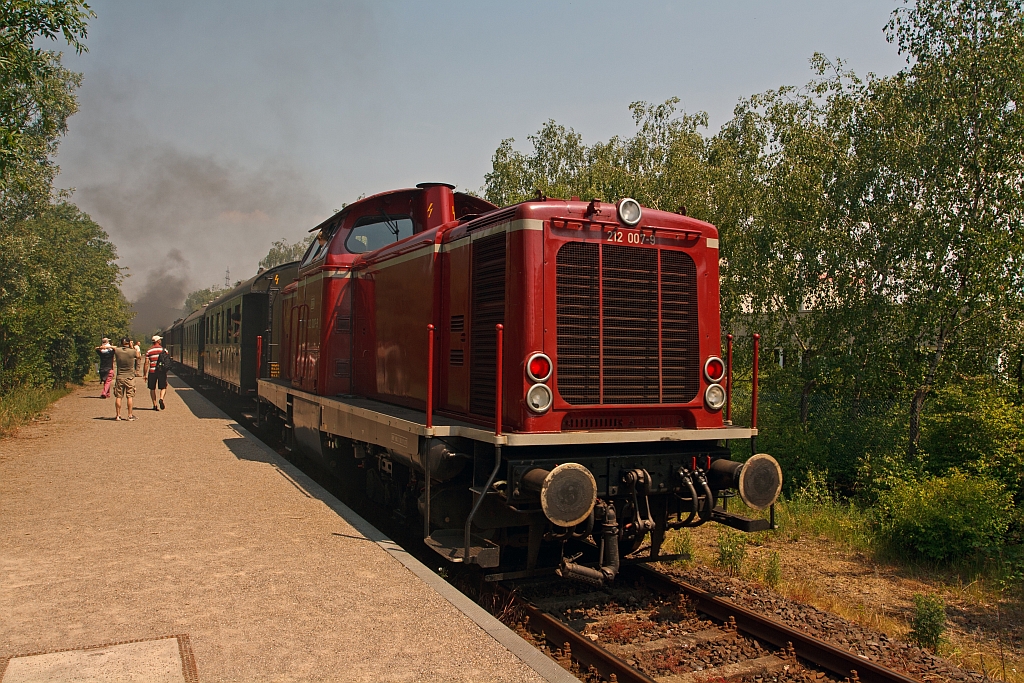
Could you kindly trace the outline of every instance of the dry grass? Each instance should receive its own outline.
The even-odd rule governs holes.
[[[781,562],[781,576],[773,590],[784,597],[813,606],[896,638],[907,639],[915,593],[940,595],[946,603],[949,626],[939,653],[962,667],[985,673],[993,680],[1024,683],[1024,604],[1003,594],[991,568],[984,565],[937,568],[906,564],[881,549],[873,541],[869,518],[863,511],[827,500],[784,502],[776,506],[778,530],[747,535],[747,550],[739,576],[765,587],[770,555],[777,552]],[[707,525],[696,529],[671,533],[666,540],[666,550],[690,552],[690,563],[719,573],[719,527]],[[759,515],[743,508],[730,500],[730,510],[755,517]]]

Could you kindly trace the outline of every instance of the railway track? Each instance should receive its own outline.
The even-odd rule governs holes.
[[[584,681],[617,681],[621,683],[702,683],[714,681],[859,681],[875,683],[919,683],[914,679],[781,623],[647,567],[635,566],[623,569],[618,587],[587,593],[552,595],[552,585],[499,586],[496,600],[503,605],[504,618]]]

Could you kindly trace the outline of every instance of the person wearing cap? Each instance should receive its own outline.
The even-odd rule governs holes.
[[[102,387],[101,394],[101,398],[105,399],[109,397],[111,388],[114,378],[114,367],[115,347],[112,346],[109,338],[103,337],[101,341],[101,345],[95,348],[96,351],[100,358],[99,367],[99,376]]]
[[[152,338],[153,346],[146,352],[147,383],[153,404],[153,410],[161,410],[165,409],[164,397],[166,392],[167,382],[167,367],[169,363],[169,355],[162,345],[162,337],[155,334]],[[162,367],[158,368],[161,357],[163,358]]]
[[[133,347],[130,339],[126,337],[121,340],[121,347],[115,350],[115,357],[117,373],[113,393],[115,399],[116,421],[122,421],[121,412],[122,398],[126,399],[127,409],[127,420],[132,421],[137,419],[133,414],[133,401],[135,393],[136,362],[142,355],[137,347]]]

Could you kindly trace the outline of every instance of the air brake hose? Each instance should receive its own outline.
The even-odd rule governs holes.
[[[698,475],[702,487],[704,492],[705,504],[702,509],[706,510],[706,517],[704,514],[700,514],[700,524],[703,524],[711,520],[712,516],[712,511],[715,504],[714,496],[711,490],[707,480],[704,476]]]
[[[680,477],[684,485],[689,489],[690,497],[690,509],[688,513],[688,517],[684,520],[680,519],[667,525],[671,528],[680,528],[690,526],[698,512],[699,504],[697,493],[690,475],[680,467]],[[680,497],[679,500],[686,500]]]

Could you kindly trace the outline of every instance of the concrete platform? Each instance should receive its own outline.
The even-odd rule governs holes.
[[[94,383],[61,400],[50,411],[50,420],[31,425],[0,444],[0,681],[134,680],[215,681],[574,681],[568,674],[442,580],[191,389],[173,377],[165,411],[136,410],[136,422],[113,422],[113,399],[102,400]],[[140,405],[149,405],[148,393],[138,379]]]

